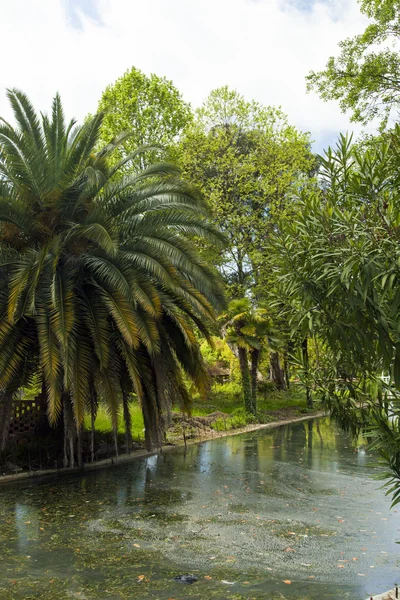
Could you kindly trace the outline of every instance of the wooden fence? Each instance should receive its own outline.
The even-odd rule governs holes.
[[[34,431],[42,423],[45,418],[45,408],[41,403],[39,398],[34,400],[16,400],[13,405],[13,410],[9,427],[9,441],[18,439],[25,436]]]

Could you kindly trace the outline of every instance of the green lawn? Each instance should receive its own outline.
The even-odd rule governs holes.
[[[242,398],[239,384],[228,383],[223,385],[215,385],[212,390],[208,399],[204,401],[198,398],[194,399],[192,410],[193,416],[204,416],[217,411],[232,415],[230,419],[218,421],[215,425],[214,429],[230,429],[243,426],[252,421],[244,415]],[[294,406],[298,407],[300,412],[306,411],[306,397],[304,389],[297,385],[292,385],[290,390],[286,391],[269,390],[258,395],[258,408],[260,421],[269,421],[266,411],[276,411]],[[144,426],[142,414],[137,402],[133,401],[130,409],[132,421],[132,436],[135,441],[144,441]],[[107,433],[111,431],[111,420],[105,408],[100,405],[95,423],[96,432]],[[119,414],[119,433],[124,434],[123,416]],[[90,418],[88,415],[85,419],[85,428],[90,430]],[[173,409],[179,412],[179,406]]]
[[[193,403],[192,414],[202,416],[218,411],[230,414],[243,407],[242,393],[238,384],[230,383],[222,385],[214,385],[209,398],[205,401],[196,398]],[[305,391],[300,385],[292,384],[290,390],[284,391],[279,391],[275,389],[269,389],[264,392],[259,392],[257,402],[258,412],[272,411],[287,408],[292,406],[296,406],[302,409],[306,409],[306,396]]]

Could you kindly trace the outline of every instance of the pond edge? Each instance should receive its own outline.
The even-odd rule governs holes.
[[[179,448],[184,448],[184,444],[182,441],[174,445],[167,445],[163,446],[159,449],[150,450],[142,449],[132,451],[130,454],[123,454],[119,455],[118,460],[114,457],[104,459],[90,463],[86,463],[81,467],[64,467],[53,469],[45,469],[34,471],[26,471],[10,475],[0,475],[0,484],[12,483],[36,478],[73,473],[83,473],[97,469],[121,464],[130,461],[147,458],[155,455],[160,454]],[[273,429],[285,425],[328,416],[328,413],[321,411],[309,415],[272,422],[265,424],[254,424],[225,432],[215,432],[215,434],[198,437],[187,440],[186,445],[189,446],[210,441],[217,439],[251,432],[263,429]]]

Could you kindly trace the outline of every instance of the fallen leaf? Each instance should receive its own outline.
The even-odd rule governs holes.
[[[140,548],[140,545],[136,543],[134,543],[133,546],[137,548]]]
[[[288,585],[292,583],[291,580],[283,580],[283,583],[288,584]]]

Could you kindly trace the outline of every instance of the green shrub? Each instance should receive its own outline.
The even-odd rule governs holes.
[[[226,431],[239,428],[244,427],[249,424],[257,423],[258,422],[256,417],[250,413],[246,412],[244,408],[236,408],[232,413],[230,417],[224,418],[219,418],[214,421],[211,426],[217,431]]]

